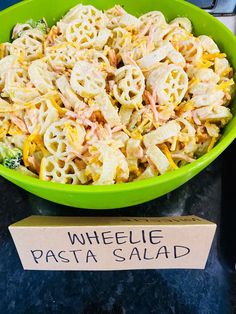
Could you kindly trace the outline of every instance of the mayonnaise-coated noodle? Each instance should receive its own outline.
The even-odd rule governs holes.
[[[132,107],[142,102],[142,95],[144,91],[145,87],[144,77],[140,69],[136,66],[131,65],[127,65],[118,69],[115,73],[115,83],[113,87],[113,92],[116,99],[120,104],[130,106]]]
[[[187,18],[182,17],[178,17],[178,18],[173,19],[170,23],[172,26],[173,24],[178,26],[182,28],[188,32],[191,33],[192,31],[192,25],[191,21]]]
[[[97,36],[97,32],[96,27],[92,24],[90,24],[87,20],[79,19],[69,24],[68,25],[66,31],[66,39],[68,42],[72,42],[77,44],[78,45],[82,48],[92,48]]]
[[[41,162],[41,166],[42,178],[43,179],[47,181],[52,181],[67,184],[77,184],[86,183],[86,178],[83,173],[85,171],[80,171],[77,166],[75,162],[71,161],[66,161],[60,160],[56,157],[54,156],[50,156],[48,157],[44,157]]]
[[[38,30],[34,29],[32,30],[28,30],[24,32],[20,38],[15,39],[12,43],[10,47],[10,54],[12,55],[16,55],[20,57],[24,57],[27,61],[31,61],[42,57],[43,53],[43,43],[45,39],[45,36]]]
[[[28,73],[25,69],[24,69],[20,67],[16,67],[7,71],[5,77],[5,85],[3,89],[4,96],[6,97],[6,96],[11,98],[11,90],[18,87],[23,87],[23,89],[29,80]]]
[[[24,120],[29,131],[31,134],[39,124],[40,127],[38,134],[44,134],[46,130],[50,127],[52,123],[57,121],[59,117],[58,111],[56,109],[52,104],[52,100],[48,99],[43,99],[40,101],[27,111],[26,116],[25,114]]]
[[[179,16],[168,22],[161,11],[153,11],[145,13],[140,17],[132,15],[119,5],[104,11],[99,10],[91,5],[79,4],[68,11],[62,19],[49,29],[44,19],[36,22],[30,20],[15,26],[12,33],[12,42],[0,44],[0,140],[11,148],[22,149],[22,166],[25,174],[36,176],[42,180],[68,184],[83,184],[104,185],[143,180],[172,171],[189,163],[211,150],[220,138],[222,129],[233,116],[229,106],[235,87],[233,77],[234,73],[227,56],[207,34],[195,36],[191,22],[188,18]]]
[[[81,4],[79,4],[68,12],[61,21],[64,23],[69,24],[74,21],[80,19],[87,19],[89,23],[94,25],[97,29],[106,27],[108,20],[105,14],[98,10],[94,7],[90,5],[85,6]]]
[[[80,125],[74,121],[68,119],[68,120],[64,118],[59,121],[53,123],[48,127],[44,136],[44,140],[45,146],[50,153],[57,156],[59,158],[65,157],[74,151],[76,152],[80,152],[82,148],[83,140],[84,142],[85,132],[84,127]]]
[[[42,61],[36,61],[32,62],[28,69],[29,76],[32,83],[38,90],[40,93],[44,94],[54,90],[53,80],[53,78],[49,70],[48,72],[48,67],[46,63]]]
[[[92,65],[88,62],[84,61],[81,61],[76,63],[72,71],[71,76],[70,82],[73,89],[76,92],[82,97],[92,97],[98,94],[104,90],[105,86],[105,79],[103,73],[95,66],[90,66]]]
[[[124,50],[122,49],[124,49],[130,46],[132,37],[129,31],[124,28],[120,27],[116,27],[112,32],[111,42],[111,46],[116,52],[118,54]]]
[[[151,72],[147,78],[147,88],[151,90],[154,96],[157,98],[160,105],[178,105],[182,100],[188,88],[188,79],[187,75],[184,70],[180,67],[175,65],[161,64],[158,68]]]
[[[151,11],[141,16],[140,19],[143,24],[146,25],[154,26],[156,28],[162,27],[167,25],[166,19],[165,18],[162,12],[158,11]]]
[[[61,45],[45,48],[45,53],[47,60],[52,68],[56,71],[62,71],[62,72],[66,69],[72,69],[75,64],[79,59],[81,55],[81,52],[76,49],[73,45],[69,44],[61,44]]]

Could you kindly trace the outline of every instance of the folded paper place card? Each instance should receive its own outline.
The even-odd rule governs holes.
[[[121,217],[63,217],[31,216],[10,226],[9,229],[15,244],[24,269],[29,270],[114,270],[137,269],[176,269],[180,268],[193,269],[204,269],[206,264],[216,228],[216,224],[195,216],[153,218]]]

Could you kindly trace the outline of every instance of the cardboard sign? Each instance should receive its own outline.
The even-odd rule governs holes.
[[[31,216],[10,226],[9,229],[15,244],[24,269],[39,270],[114,270],[137,269],[152,269],[175,268],[201,269],[205,268],[206,263],[216,228],[215,224],[195,216],[154,218],[118,217],[59,217]]]

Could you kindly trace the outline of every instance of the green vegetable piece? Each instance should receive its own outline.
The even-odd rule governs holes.
[[[48,30],[48,26],[46,20],[44,19],[42,19],[35,21],[33,19],[29,19],[31,20],[26,21],[26,24],[28,24],[33,28],[35,28],[39,30],[44,34],[46,34]]]
[[[0,142],[0,163],[4,164],[2,165],[4,166],[11,169],[14,169],[20,166],[22,159],[22,152],[18,148],[14,148],[5,144],[5,143]]]

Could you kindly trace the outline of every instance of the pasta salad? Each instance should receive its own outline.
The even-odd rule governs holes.
[[[12,41],[0,44],[0,163],[7,167],[44,180],[69,184],[84,184],[103,185],[135,181],[160,175],[178,168],[192,162],[212,149],[220,137],[222,128],[228,123],[232,116],[229,106],[234,89],[233,71],[225,53],[220,51],[216,43],[208,35],[194,36],[191,21],[184,17],[178,17],[168,23],[162,13],[158,11],[149,12],[139,17],[131,15],[118,5],[106,11],[101,11],[90,5],[78,4],[50,29],[44,19],[37,21],[30,20],[13,28]]]

